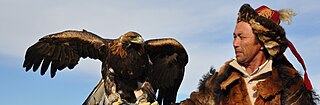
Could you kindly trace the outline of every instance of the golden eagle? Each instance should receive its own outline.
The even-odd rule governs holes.
[[[34,73],[41,66],[40,74],[44,76],[50,64],[50,72],[52,79],[56,74],[57,70],[62,70],[67,67],[72,70],[77,65],[80,58],[86,58],[97,59],[102,62],[102,78],[98,84],[84,103],[85,104],[90,104],[93,100],[96,101],[107,100],[110,102],[114,102],[121,98],[131,103],[135,102],[140,99],[133,93],[137,90],[141,89],[146,96],[148,102],[155,100],[155,94],[158,90],[157,101],[166,105],[175,102],[177,93],[183,78],[186,64],[188,63],[188,56],[186,51],[182,45],[177,40],[170,38],[155,39],[144,41],[141,35],[136,32],[128,32],[116,39],[104,39],[93,33],[85,30],[80,31],[72,30],[65,31],[49,35],[43,37],[36,43],[27,49],[23,66],[28,71],[33,67]]]

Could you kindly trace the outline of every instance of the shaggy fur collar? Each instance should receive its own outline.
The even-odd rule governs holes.
[[[271,73],[267,73],[267,74],[256,77],[257,78],[265,78],[265,81],[262,81],[257,84],[256,88],[259,95],[266,99],[271,96],[273,96],[280,92],[283,88],[283,84],[286,84],[290,78],[293,78],[298,72],[294,69],[284,65],[274,64],[273,65],[273,69]],[[227,87],[234,82],[240,79],[241,77],[241,73],[235,70],[235,68],[234,68],[229,65],[230,61],[228,61],[220,70],[219,74],[229,74],[229,75],[225,80],[221,82],[220,87],[221,90],[226,90],[226,86]],[[279,71],[280,72],[285,75],[281,76],[279,75]],[[226,70],[226,68],[233,69],[231,70]]]

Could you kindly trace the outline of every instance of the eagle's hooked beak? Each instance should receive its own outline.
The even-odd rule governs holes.
[[[140,44],[144,43],[144,40],[140,35],[136,37],[132,40],[130,42],[138,44]]]

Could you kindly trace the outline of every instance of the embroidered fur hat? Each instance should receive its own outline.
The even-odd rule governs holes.
[[[293,44],[286,38],[286,34],[284,29],[279,25],[281,20],[282,20],[288,24],[290,24],[291,20],[291,17],[297,15],[290,9],[282,9],[278,11],[274,10],[271,9],[266,6],[262,6],[258,8],[255,11],[249,4],[246,4],[242,5],[239,11],[238,16],[237,23],[241,22],[241,21],[249,23],[252,29],[254,34],[258,37],[259,40],[263,42],[264,46],[267,50],[270,55],[271,56],[276,58],[277,56],[282,55],[288,46],[290,46],[289,47],[291,51],[300,63],[305,71],[304,76],[304,81],[307,89],[310,90],[312,89],[312,85],[311,82],[308,77],[305,64],[302,58],[298,52],[296,50]]]
[[[245,22],[249,23],[252,28],[254,34],[257,35],[258,39],[264,43],[264,47],[265,47],[270,55],[270,56],[274,57],[284,53],[284,52],[288,46],[288,44],[286,36],[285,31],[279,24],[280,22],[279,13],[275,11],[265,7],[258,9],[257,13],[249,4],[245,4],[243,5],[242,5],[239,11],[238,16],[237,23],[242,21]],[[263,14],[261,15],[257,14],[259,13]]]

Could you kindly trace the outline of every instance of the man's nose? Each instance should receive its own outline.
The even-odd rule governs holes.
[[[234,38],[233,41],[233,45],[234,47],[238,47],[240,45],[240,41],[239,38]]]

